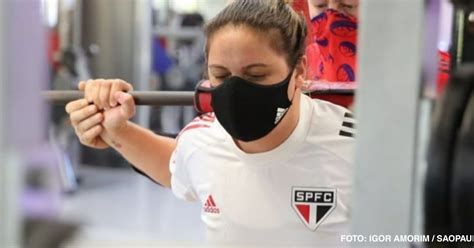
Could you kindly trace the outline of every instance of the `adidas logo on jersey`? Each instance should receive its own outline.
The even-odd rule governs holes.
[[[288,108],[277,108],[277,112],[274,124],[277,124],[286,112],[287,112]]]
[[[212,195],[209,195],[209,196],[205,204],[204,205],[204,212],[208,213],[212,213],[219,214],[220,212],[219,208],[216,205],[213,199]]]

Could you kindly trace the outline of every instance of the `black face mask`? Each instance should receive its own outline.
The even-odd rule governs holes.
[[[234,138],[243,141],[253,141],[262,138],[273,130],[278,124],[286,113],[292,103],[288,98],[288,88],[292,73],[291,73],[281,82],[273,85],[265,86],[250,82],[238,77],[234,76],[226,80],[212,91],[212,100],[211,104],[218,120],[227,132]]]

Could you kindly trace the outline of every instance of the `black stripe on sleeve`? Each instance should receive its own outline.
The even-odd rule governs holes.
[[[354,128],[354,124],[349,122],[343,122],[342,126],[350,128]]]
[[[349,118],[354,118],[354,115],[348,112],[346,112],[344,116],[344,117]]]
[[[354,134],[341,130],[339,133],[340,136],[350,137],[353,138],[354,136]]]

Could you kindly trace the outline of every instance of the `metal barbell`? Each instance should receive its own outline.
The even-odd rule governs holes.
[[[186,106],[194,105],[194,100],[196,92],[192,91],[133,91],[129,93],[133,96],[136,105],[167,106],[165,105]],[[84,93],[80,91],[68,90],[51,90],[49,91],[43,91],[42,96],[48,103],[56,105],[64,105],[70,102],[84,97]],[[355,90],[347,89],[329,89],[327,90],[321,90],[311,91],[310,94],[313,98],[319,95],[353,95]]]
[[[193,91],[133,91],[129,93],[133,96],[136,105],[150,105],[154,106],[161,105],[161,106],[168,105],[182,106],[187,105],[193,105],[195,92]],[[84,93],[80,91],[68,90],[64,91],[56,90],[52,90],[50,91],[43,91],[42,93],[43,97],[48,103],[56,105],[64,105],[72,101],[79,99],[84,98]]]

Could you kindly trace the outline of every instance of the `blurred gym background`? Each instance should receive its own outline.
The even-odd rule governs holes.
[[[195,86],[203,77],[203,52],[204,40],[202,25],[224,7],[230,0],[5,0],[0,2],[0,103],[0,212],[0,247],[163,247],[197,245],[205,244],[205,231],[200,219],[200,204],[179,201],[170,192],[138,174],[112,149],[97,151],[81,146],[71,127],[63,106],[47,106],[37,93],[43,89],[64,90],[75,90],[79,81],[94,78],[121,78],[133,84],[136,90],[194,90]],[[409,217],[409,226],[402,217],[384,225],[411,227],[399,230],[421,234],[421,215],[422,183],[426,168],[425,154],[427,146],[433,103],[438,96],[435,75],[437,50],[453,55],[451,66],[474,60],[472,26],[466,24],[473,13],[454,8],[448,0],[431,1],[391,0],[392,9],[368,0],[363,13],[370,21],[376,11],[384,11],[387,22],[386,30],[377,31],[377,22],[365,23],[364,37],[375,37],[394,40],[384,44],[386,51],[395,51],[402,56],[391,57],[394,64],[409,66],[416,69],[385,80],[379,71],[370,72],[368,67],[362,68],[361,75],[376,74],[387,88],[363,88],[359,96],[370,97],[358,100],[356,109],[375,129],[385,133],[389,124],[396,125],[398,115],[417,117],[409,119],[397,130],[391,129],[393,139],[384,139],[383,151],[369,150],[378,146],[365,146],[359,150],[359,162],[367,155],[368,165],[387,158],[387,154],[401,147],[396,159],[386,161],[386,167],[379,178],[380,185],[386,185],[398,180],[407,183],[403,188],[394,182],[391,199],[402,199],[399,206],[415,206],[408,212],[402,212]],[[197,114],[192,107],[152,107],[140,106],[134,121],[158,133],[173,136]],[[370,96],[377,96],[381,99],[388,94],[394,94],[388,83],[398,81],[397,91],[399,103],[387,103],[385,107],[374,105]],[[404,16],[410,16],[413,24],[403,27],[403,41],[393,28]],[[368,145],[377,135],[373,127],[370,136],[362,129],[359,137],[365,137],[357,145]],[[393,114],[383,124],[378,115],[366,115],[368,110],[378,114],[382,110]],[[357,221],[365,217],[365,223],[369,223],[370,207],[366,212],[355,216]],[[373,54],[365,53],[364,61],[375,61]],[[377,202],[381,207],[389,203],[378,197]],[[368,44],[362,44],[361,53],[367,51]],[[372,175],[364,171],[357,175],[362,177]],[[356,231],[369,230],[356,225]],[[407,144],[405,137],[413,138]]]
[[[6,219],[0,218],[0,240],[5,239],[6,247],[21,239],[26,247],[56,247],[60,244],[73,247],[135,247],[141,245],[201,244],[205,239],[199,204],[187,203],[176,199],[170,191],[135,173],[124,159],[112,149],[98,151],[81,146],[75,135],[63,106],[44,106],[32,98],[24,103],[41,106],[36,116],[18,117],[23,122],[38,123],[37,130],[28,131],[21,144],[22,152],[18,155],[19,163],[24,163],[35,170],[28,169],[26,193],[14,196],[14,191],[5,192],[10,196],[23,202],[24,209],[17,209],[17,205],[2,206]],[[19,32],[10,38],[21,41],[13,49],[26,49],[24,59],[32,59],[31,64],[39,71],[28,74],[44,76],[40,79],[32,77],[24,80],[37,80],[36,89],[77,90],[78,81],[94,78],[120,78],[133,84],[135,90],[194,90],[196,84],[202,79],[204,40],[202,26],[205,21],[211,18],[227,4],[228,0],[22,0],[2,2],[2,10],[9,26]],[[134,121],[158,133],[174,136],[196,115],[195,108],[174,106],[158,108],[140,106]],[[5,174],[5,185],[12,185],[7,179],[24,172],[8,170]],[[25,38],[31,39],[31,31],[38,42],[34,44]],[[23,226],[18,218],[31,220]],[[18,12],[18,16],[8,15],[10,11]],[[18,92],[25,100],[29,95]],[[27,157],[33,162],[25,161],[19,158]],[[17,90],[24,90],[19,84]]]

